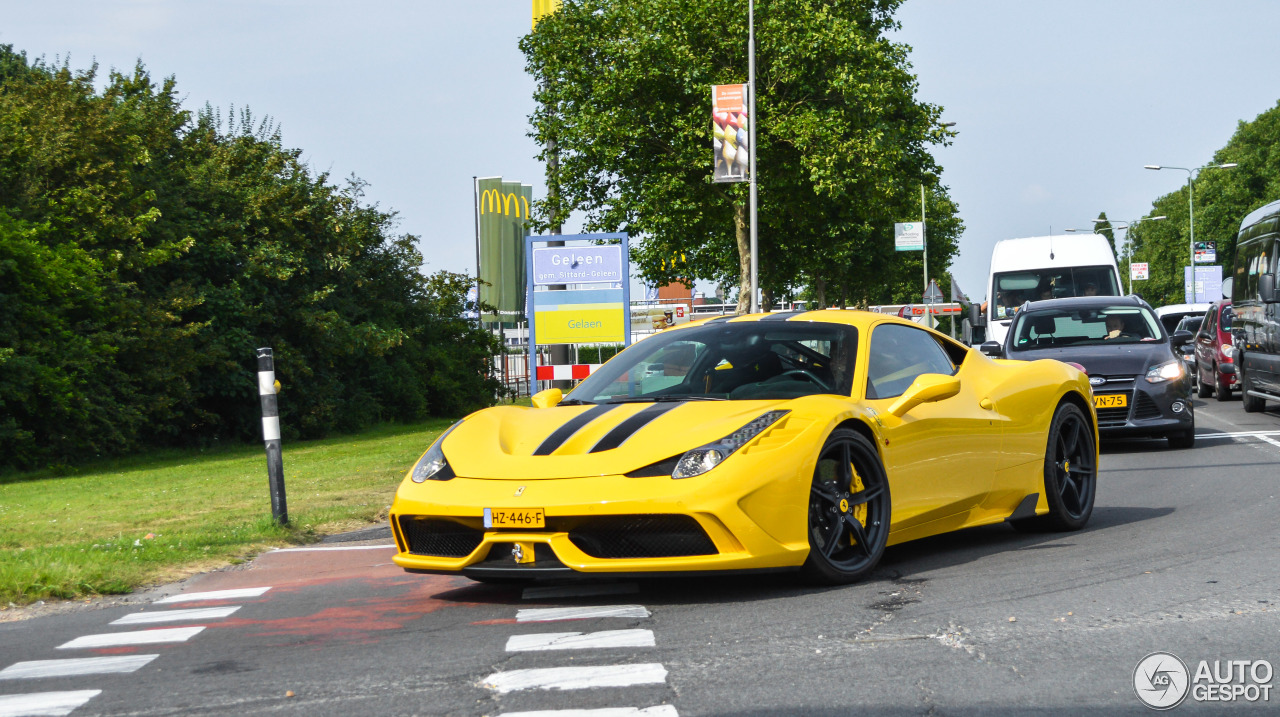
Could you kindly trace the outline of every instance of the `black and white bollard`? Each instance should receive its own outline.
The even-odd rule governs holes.
[[[279,418],[272,349],[267,346],[256,350],[258,369],[258,381],[262,413],[263,436],[267,458],[268,475],[273,517],[278,524],[284,525],[288,523],[287,506],[282,459]]]

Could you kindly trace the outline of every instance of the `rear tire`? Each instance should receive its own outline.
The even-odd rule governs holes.
[[[1050,425],[1043,467],[1045,493],[1049,508],[1048,514],[1011,522],[1014,528],[1022,532],[1069,531],[1079,530],[1087,523],[1091,514],[1096,493],[1097,456],[1092,425],[1081,410],[1073,403],[1064,403],[1058,406]]]
[[[1203,398],[1208,398],[1213,391],[1213,387],[1204,381],[1199,374],[1199,364],[1196,367],[1196,396]]]
[[[830,585],[850,583],[867,575],[880,560],[887,542],[891,513],[890,491],[886,474],[874,444],[862,434],[852,429],[837,428],[832,433],[820,452],[810,487],[808,519],[809,554],[802,568],[802,576],[811,582]]]
[[[1231,390],[1226,384],[1222,376],[1215,367],[1214,371],[1215,379],[1215,393],[1217,401],[1224,402],[1230,400],[1231,394]]]

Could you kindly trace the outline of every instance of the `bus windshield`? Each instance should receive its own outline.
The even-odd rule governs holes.
[[[1082,296],[1119,296],[1120,292],[1112,266],[1095,266],[1066,267],[996,273],[993,280],[994,301],[992,302],[991,315],[993,319],[1007,319],[1025,302]]]

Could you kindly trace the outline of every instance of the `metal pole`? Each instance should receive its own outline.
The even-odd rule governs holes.
[[[751,274],[750,279],[751,289],[750,312],[755,313],[760,311],[759,301],[758,266],[757,201],[757,193],[756,160],[758,152],[756,137],[756,128],[758,121],[756,112],[755,68],[754,13],[754,0],[749,0],[749,27],[748,50],[749,72],[749,140],[749,170],[750,174],[749,193]]]
[[[928,294],[929,284],[927,261],[927,229],[926,222],[925,189],[923,181],[921,184],[921,210],[922,214],[921,225],[921,230],[923,249],[923,261],[924,293]],[[931,305],[926,304],[925,323],[926,327],[933,328],[933,323]]]
[[[263,439],[265,445],[273,519],[280,525],[288,524],[286,495],[283,471],[277,396],[276,392],[272,348],[263,347],[256,350],[258,369],[258,379],[262,416]]]
[[[477,265],[476,286],[476,298],[474,306],[477,316],[477,328],[481,328],[483,324],[480,308],[481,278],[481,253],[479,228],[480,208],[479,201],[478,180],[477,176],[473,175],[474,220],[475,226],[476,258]]]
[[[1194,271],[1195,267],[1194,254],[1194,217],[1193,194],[1193,175],[1191,170],[1187,170],[1188,174],[1189,202],[1189,225],[1190,229],[1189,254],[1189,265],[1191,268],[1191,277],[1193,284],[1193,297],[1194,295]]]

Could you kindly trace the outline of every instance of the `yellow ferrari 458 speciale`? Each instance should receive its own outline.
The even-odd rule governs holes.
[[[846,583],[870,572],[888,545],[973,526],[1008,521],[1018,529],[1073,530],[1083,527],[1092,513],[1098,466],[1096,420],[1087,376],[1061,361],[996,361],[935,331],[892,317],[867,312],[832,310],[722,317],[671,328],[630,346],[563,397],[556,388],[533,396],[533,407],[501,406],[477,411],[453,425],[426,451],[399,487],[389,516],[398,548],[395,563],[413,572],[454,573],[494,581],[606,574],[659,575],[728,570],[798,570],[819,583]]]

